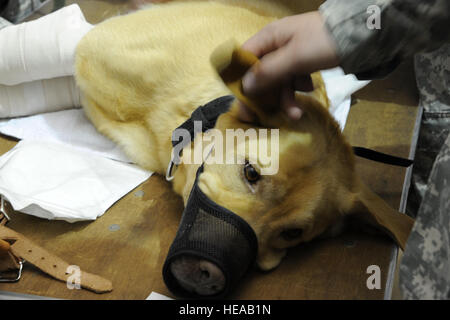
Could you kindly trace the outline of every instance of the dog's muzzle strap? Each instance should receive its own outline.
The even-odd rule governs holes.
[[[234,100],[234,96],[228,95],[216,99],[204,105],[199,107],[192,112],[191,117],[178,127],[175,131],[179,129],[184,129],[188,131],[191,135],[192,141],[195,135],[194,124],[195,121],[200,121],[202,125],[202,133],[210,129],[214,128],[218,117],[229,110],[231,102]],[[185,142],[187,145],[190,141],[187,142],[174,139],[176,138],[172,134],[172,146],[175,147],[180,143]]]
[[[196,178],[181,219],[180,225],[175,238],[170,248],[163,267],[163,278],[170,291],[178,296],[196,298],[204,297],[192,292],[187,291],[181,287],[171,271],[171,265],[178,258],[185,256],[193,256],[199,259],[208,261],[216,265],[223,273],[226,279],[224,289],[209,298],[223,298],[238,284],[242,277],[255,262],[258,249],[258,241],[255,233],[249,224],[238,215],[216,203],[203,193],[198,184],[198,179],[203,170],[203,165],[198,169]]]
[[[408,167],[413,164],[413,160],[408,159],[394,156],[376,151],[367,148],[359,147],[353,147],[353,151],[355,155],[366,159],[391,165],[399,166],[404,167]]]

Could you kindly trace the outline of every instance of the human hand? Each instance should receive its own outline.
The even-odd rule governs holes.
[[[280,105],[290,118],[297,120],[302,116],[301,106],[298,106],[295,100],[295,90],[304,91],[313,91],[310,73],[320,70],[337,66],[339,62],[334,42],[324,24],[324,20],[318,11],[307,13],[286,17],[269,24],[243,44],[242,49],[249,51],[260,58],[260,62],[247,72],[243,79],[243,90],[245,94],[252,96],[275,87],[282,87],[280,100]],[[239,113],[240,120],[249,122],[254,118],[254,114],[241,102]]]

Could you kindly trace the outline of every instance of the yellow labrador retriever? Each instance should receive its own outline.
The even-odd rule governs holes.
[[[215,99],[232,93],[240,99],[246,100],[239,90],[239,83],[232,83],[223,73],[233,58],[227,46],[220,46],[232,37],[241,44],[267,24],[283,16],[297,13],[293,1],[188,1],[160,4],[131,14],[110,19],[98,25],[84,37],[78,46],[76,54],[76,79],[83,96],[83,106],[87,115],[99,131],[119,144],[131,159],[144,168],[164,175],[172,154],[171,133],[189,117],[197,107]],[[315,91],[310,95],[296,94],[304,110],[304,116],[298,121],[291,121],[275,109],[269,110],[254,101],[246,101],[258,115],[258,123],[250,124],[238,121],[236,100],[230,109],[218,118],[214,128],[224,133],[227,129],[278,128],[278,171],[274,174],[262,175],[257,152],[246,151],[244,157],[253,161],[233,164],[204,164],[203,173],[199,176],[198,185],[205,195],[214,202],[238,215],[251,226],[256,236],[258,247],[256,261],[261,270],[270,270],[280,263],[288,248],[313,239],[329,231],[347,215],[357,214],[388,233],[400,246],[404,246],[413,222],[410,218],[392,209],[362,184],[355,172],[353,152],[328,110],[328,100],[319,73],[312,75]],[[186,256],[173,264],[172,272],[184,288],[200,295],[214,295],[224,288],[224,271],[208,261]],[[200,163],[182,163],[174,171],[173,188],[187,203]],[[185,147],[183,156],[194,147],[193,143]],[[225,148],[225,153],[236,151]]]

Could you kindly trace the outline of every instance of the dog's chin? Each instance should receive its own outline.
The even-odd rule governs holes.
[[[262,255],[259,255],[256,262],[259,269],[263,271],[270,271],[276,268],[281,262],[285,255],[286,255],[287,249],[271,249],[267,251]]]

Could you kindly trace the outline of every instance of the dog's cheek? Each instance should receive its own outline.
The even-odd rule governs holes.
[[[257,262],[258,267],[263,271],[267,271],[271,270],[275,268],[279,265],[286,254],[287,250],[285,249],[266,249],[258,255]]]

